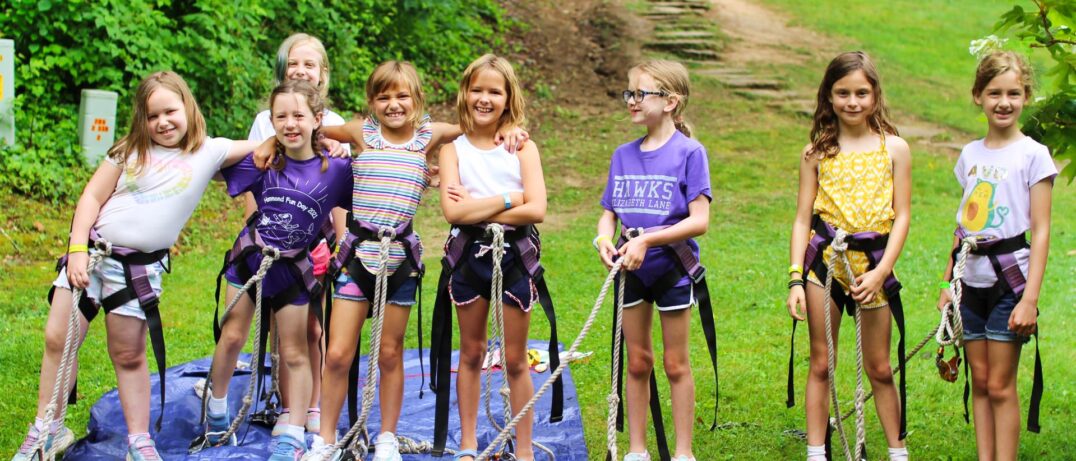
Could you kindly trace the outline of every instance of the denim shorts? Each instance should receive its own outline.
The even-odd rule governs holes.
[[[118,291],[123,290],[127,285],[122,263],[110,257],[105,257],[89,275],[89,284],[83,293],[98,305],[104,299]],[[148,277],[151,287],[159,298],[162,291],[161,284],[165,268],[160,261],[146,266]],[[137,298],[113,309],[110,313],[137,318],[143,320],[147,319]],[[66,268],[65,266],[52,284],[59,288],[70,289]]]
[[[333,295],[334,299],[340,299],[358,302],[368,301],[368,297],[362,291],[346,270],[342,270],[335,281]],[[387,303],[407,307],[416,304],[416,298],[418,286],[418,276],[411,276],[394,291],[388,294]]]
[[[661,293],[657,293],[654,286],[648,287],[636,276],[628,271],[626,278],[626,283],[624,297],[624,308],[630,308],[645,301],[652,304],[660,311],[673,311],[687,309],[696,303],[693,291],[693,286],[689,277],[685,276],[672,288],[668,289]],[[620,284],[617,278],[616,285]]]
[[[1013,293],[1004,289],[999,285],[987,288],[979,288],[963,285],[960,311],[963,325],[963,335],[965,341],[978,340],[989,340],[1003,342],[1017,342],[1026,343],[1030,337],[1017,335],[1008,328],[1009,318],[1020,299]]]
[[[482,244],[476,241],[458,263],[450,279],[449,294],[454,304],[458,305],[465,305],[475,301],[479,298],[490,299],[491,285],[493,272],[492,251],[482,251]],[[502,302],[506,305],[517,306],[525,312],[529,312],[538,301],[538,294],[535,283],[529,275],[521,276],[511,286],[504,284],[503,289]],[[507,274],[519,264],[519,272],[526,272],[512,251],[506,251],[503,257],[501,266],[503,273]],[[471,274],[470,278],[465,275],[465,267]]]

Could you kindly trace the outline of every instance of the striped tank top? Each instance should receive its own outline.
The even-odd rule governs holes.
[[[380,123],[375,117],[368,117],[363,129],[365,148],[351,163],[354,181],[352,208],[354,219],[379,226],[397,227],[412,220],[420,203],[422,195],[430,180],[425,151],[432,138],[433,132],[430,116],[425,115],[410,142],[399,145],[391,144],[382,137]],[[365,268],[373,274],[379,269],[378,256],[379,242],[367,241],[359,243],[356,253]],[[392,242],[388,264],[388,270],[391,275],[407,257],[401,242]],[[419,254],[414,256],[421,259],[421,245]]]

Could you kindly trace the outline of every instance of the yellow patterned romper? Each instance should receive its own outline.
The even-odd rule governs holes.
[[[821,159],[818,166],[818,188],[813,207],[814,214],[820,215],[821,219],[835,228],[840,228],[851,234],[870,231],[886,234],[890,234],[895,216],[892,203],[893,191],[893,173],[892,160],[886,148],[884,135],[878,150],[867,152],[841,152],[834,156]],[[857,277],[867,271],[869,263],[866,254],[860,251],[848,250],[847,255],[853,273]],[[837,260],[833,278],[840,284],[846,294],[850,294],[847,273],[841,262]],[[888,306],[888,300],[883,290],[879,290],[871,302],[860,307],[864,309],[873,309]],[[833,249],[827,246],[823,254],[823,261],[828,264],[833,254]],[[820,286],[824,286],[813,271],[808,276],[809,281]]]

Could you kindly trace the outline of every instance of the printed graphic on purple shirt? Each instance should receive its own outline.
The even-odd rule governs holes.
[[[706,150],[701,144],[677,131],[664,145],[652,151],[641,151],[642,138],[618,147],[612,156],[607,185],[601,201],[603,208],[614,212],[624,227],[639,228],[674,225],[689,216],[688,204],[702,194],[711,199],[711,192],[708,163]],[[676,269],[678,263],[665,248],[650,248],[642,266],[634,272],[648,287],[667,272]],[[691,239],[689,244],[698,256],[698,245]],[[683,286],[689,282],[686,276],[676,286]]]
[[[222,170],[229,194],[234,197],[249,191],[253,194],[261,216],[254,226],[265,244],[284,250],[311,246],[319,236],[319,231],[334,207],[350,208],[352,183],[350,158],[330,158],[327,171],[321,172],[321,159],[316,157],[305,161],[287,160],[284,169],[277,171],[271,168],[262,172],[254,166],[251,155],[235,165]],[[274,265],[265,279],[264,296],[273,296],[294,283],[300,283],[284,265]],[[247,263],[251,270],[256,270],[262,258],[259,253],[249,256]],[[234,269],[229,269],[226,276],[230,283],[242,283]],[[245,227],[239,235],[249,232]]]

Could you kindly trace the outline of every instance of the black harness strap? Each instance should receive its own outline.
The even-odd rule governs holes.
[[[977,241],[977,248],[970,251],[972,255],[987,256],[995,273],[997,281],[994,286],[986,289],[983,294],[988,298],[985,303],[989,308],[983,314],[987,315],[996,306],[998,299],[1008,293],[1013,293],[1018,301],[1022,296],[1026,281],[1014,254],[1018,250],[1030,248],[1026,234],[1020,234],[1005,239],[981,240]],[[1035,341],[1035,363],[1031,397],[1029,402],[1027,427],[1030,432],[1039,433],[1041,429],[1039,420],[1041,401],[1044,389],[1044,382],[1039,345],[1038,330],[1033,334]],[[968,401],[971,394],[967,360],[965,363],[965,386],[963,396],[966,422],[970,422],[970,415]],[[951,253],[951,261],[955,264],[961,247],[957,245]],[[954,233],[961,239],[967,236],[959,226]]]
[[[435,456],[443,455],[447,438],[450,397],[452,338],[452,304],[449,289],[452,274],[460,262],[464,262],[460,274],[475,287],[487,286],[481,293],[491,297],[487,283],[482,283],[466,264],[466,252],[470,250],[475,242],[489,242],[485,235],[485,229],[479,226],[455,226],[459,234],[449,238],[445,245],[446,255],[442,260],[442,271],[438,283],[437,297],[435,302],[432,323],[430,355],[431,371],[430,389],[435,393],[436,403],[433,452]],[[504,286],[509,287],[528,275],[535,284],[539,302],[550,324],[549,358],[552,370],[560,365],[555,309],[544,276],[544,270],[538,263],[540,249],[537,229],[532,225],[514,228],[506,225],[505,240],[517,261],[513,266],[504,272]],[[563,382],[559,376],[553,385],[550,422],[563,421]]]

